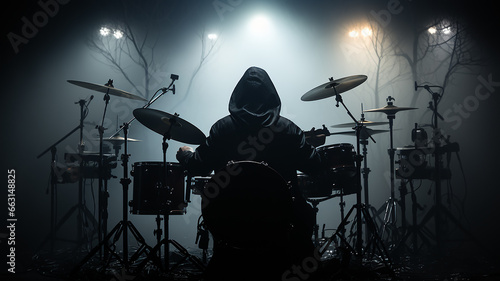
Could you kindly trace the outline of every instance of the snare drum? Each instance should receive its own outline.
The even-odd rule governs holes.
[[[133,198],[131,206],[133,214],[150,215],[163,214],[167,207],[168,200],[170,203],[170,215],[180,215],[185,214],[187,204],[185,200],[185,178],[184,171],[179,163],[166,162],[167,169],[164,169],[163,162],[135,162],[133,166],[132,174],[134,178],[133,183]],[[166,170],[166,185],[162,185],[163,179],[163,175]]]

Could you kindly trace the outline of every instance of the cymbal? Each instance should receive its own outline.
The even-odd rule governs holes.
[[[367,80],[367,75],[353,75],[355,76],[350,76],[330,81],[314,88],[304,94],[301,98],[302,101],[312,101],[326,98],[330,97],[335,96],[335,89],[339,94],[347,91],[352,89],[363,83],[363,82]]]
[[[418,108],[410,107],[400,107],[389,104],[381,108],[366,110],[363,111],[366,112],[380,112],[385,113],[388,115],[394,115],[398,112],[401,111],[410,110],[414,110]]]
[[[141,97],[134,95],[122,90],[114,88],[115,87],[105,85],[101,85],[87,82],[72,80],[67,80],[69,83],[88,89],[103,93],[107,93],[111,95],[128,98],[129,99],[144,101],[148,101],[147,100]]]
[[[378,122],[366,120],[362,121],[363,120],[358,120],[357,122],[365,126],[370,126],[385,125],[389,123],[387,122]],[[345,123],[341,124],[333,125],[330,127],[339,128],[352,127],[356,126],[356,123],[350,122],[352,123]]]
[[[202,131],[195,126],[179,117],[162,111],[146,108],[134,109],[133,114],[141,124],[142,124],[153,131],[163,136],[168,133],[170,138],[177,141],[190,144],[197,145],[202,143],[205,141],[206,137]]]
[[[115,144],[120,144],[124,142],[125,140],[125,138],[120,136],[113,136],[115,137],[107,138],[103,138],[103,141],[108,142]],[[140,142],[141,140],[131,138],[127,138],[127,141],[130,142]],[[95,139],[98,140],[100,139]]]
[[[372,135],[389,132],[389,130],[375,130],[367,128],[363,128],[363,129],[360,133],[360,138],[362,139],[366,139],[370,136],[368,135]],[[350,131],[346,131],[338,132],[331,133],[331,135],[349,135],[354,136],[356,135],[356,131],[354,130]]]

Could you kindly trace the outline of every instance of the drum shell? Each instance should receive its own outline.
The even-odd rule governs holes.
[[[170,200],[169,215],[181,215],[185,213],[187,204],[185,200],[185,178],[184,171],[179,163],[166,162],[166,170],[162,162],[135,162],[133,166],[132,174],[134,178],[133,183],[133,199],[131,203],[131,214],[150,215],[162,214],[166,211],[168,200]],[[164,171],[166,171],[166,185],[162,186]]]
[[[316,148],[318,154],[319,153],[326,162],[326,171],[323,171],[313,178],[313,182],[321,187],[315,189],[321,189],[321,194],[326,194],[328,189],[339,190],[345,195],[356,193],[361,188],[358,184],[358,173],[355,164],[355,156],[356,154],[353,145],[348,143],[339,143]]]
[[[276,171],[264,164],[250,161],[243,161],[230,164],[228,168],[217,172],[205,185],[202,195],[202,212],[206,225],[216,240],[220,240],[234,247],[248,248],[259,247],[270,241],[278,241],[287,235],[292,217],[292,196],[288,184]]]

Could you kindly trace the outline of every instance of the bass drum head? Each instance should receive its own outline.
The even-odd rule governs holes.
[[[290,227],[292,208],[292,198],[289,187],[286,182],[276,171],[265,164],[250,161],[232,162],[214,175],[205,186],[202,195],[202,213],[207,226],[216,241],[221,241],[230,247],[256,250],[260,248],[268,248],[287,237]]]

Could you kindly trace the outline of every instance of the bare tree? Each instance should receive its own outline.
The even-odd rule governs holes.
[[[476,46],[473,41],[466,25],[457,19],[452,19],[440,18],[435,20],[430,24],[418,27],[414,27],[411,48],[405,48],[402,44],[398,44],[394,50],[395,55],[401,58],[407,63],[411,70],[412,80],[421,82],[425,81],[437,85],[441,86],[444,91],[451,81],[454,75],[458,73],[472,73],[473,67],[481,65],[485,62],[475,51]],[[409,106],[416,106],[418,95],[414,95]]]
[[[156,0],[148,2],[121,0],[121,12],[119,17],[111,24],[102,27],[99,33],[94,34],[88,41],[89,48],[104,58],[99,60],[121,74],[134,90],[134,94],[147,98],[152,88],[158,85],[162,85],[167,81],[158,81],[162,79],[169,79],[160,75],[165,67],[167,60],[165,49],[161,46],[161,39],[168,30],[158,28],[171,20],[172,14],[178,1],[164,1]],[[196,76],[214,50],[218,40],[217,38],[209,39],[203,30],[200,36],[201,42],[201,51],[199,64],[195,66],[194,70],[189,80],[187,94]]]
[[[386,31],[377,21],[368,19],[368,24],[361,32],[366,39],[361,41],[367,54],[370,62],[367,66],[367,74],[372,77],[374,102],[376,108],[380,107],[380,94],[381,92],[395,83],[401,80],[407,79],[407,77],[400,62],[394,58],[394,49],[396,46],[396,42],[393,37],[394,35]]]

